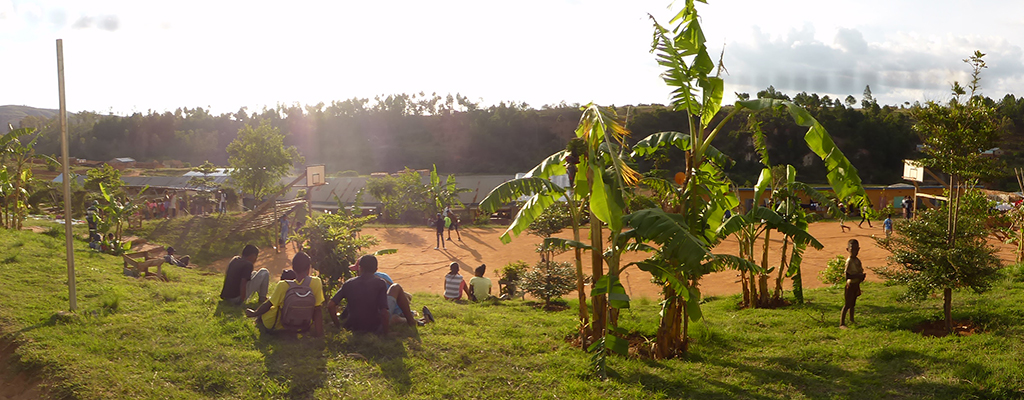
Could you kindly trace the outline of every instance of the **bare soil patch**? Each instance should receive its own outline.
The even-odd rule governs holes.
[[[443,291],[443,280],[451,262],[459,263],[463,276],[468,280],[477,266],[484,264],[488,266],[486,274],[496,284],[498,270],[507,263],[520,260],[533,264],[540,259],[534,250],[542,242],[541,238],[525,234],[515,238],[508,244],[503,244],[499,238],[505,228],[493,227],[463,227],[461,231],[462,240],[444,241],[444,248],[435,250],[436,241],[434,229],[426,227],[376,227],[363,229],[362,234],[375,236],[381,243],[370,251],[394,248],[398,253],[379,256],[379,270],[388,274],[410,293],[428,292],[440,295]],[[804,289],[826,287],[818,278],[827,261],[837,255],[847,255],[846,248],[848,239],[859,239],[861,247],[860,258],[868,273],[867,282],[881,282],[880,278],[868,269],[885,265],[888,252],[878,247],[871,237],[884,235],[881,224],[859,227],[852,223],[852,230],[844,233],[836,222],[821,222],[811,224],[808,230],[825,246],[822,250],[808,249],[804,254],[802,268]],[[627,292],[632,298],[658,299],[661,295],[660,287],[651,283],[649,274],[633,266],[625,267],[620,277]],[[725,296],[739,293],[741,289],[737,271],[725,271],[711,274],[701,280],[701,291],[704,296]],[[290,261],[297,248],[292,242],[280,254],[272,248],[262,249],[256,268],[267,268],[274,277],[280,276],[282,270],[290,267]],[[730,238],[715,249],[717,253],[738,254],[738,242]],[[769,252],[769,260],[776,265],[780,262],[781,239],[773,239]],[[999,255],[1005,262],[1013,258],[1012,246],[992,241],[999,250]],[[623,256],[622,265],[646,259],[647,253],[628,253]],[[224,259],[211,264],[208,268],[223,272],[231,259]],[[558,261],[573,261],[572,251],[554,257]],[[792,290],[791,279],[785,279],[784,290]],[[571,238],[571,231],[563,231],[558,237]],[[584,268],[589,270],[589,254],[585,254]],[[575,292],[565,297],[574,298]]]
[[[946,328],[945,320],[942,319],[938,320],[921,322],[912,328],[912,332],[917,333],[923,336],[932,337],[943,337],[951,333]],[[953,320],[953,329],[952,333],[959,336],[970,336],[982,332],[979,326],[972,321],[968,320]]]

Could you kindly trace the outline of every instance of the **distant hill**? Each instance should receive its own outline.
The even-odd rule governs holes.
[[[48,119],[56,115],[60,111],[53,109],[44,109],[26,106],[11,105],[0,106],[0,133],[5,133],[9,131],[9,124],[17,128],[20,122],[24,117],[31,116],[40,116]]]

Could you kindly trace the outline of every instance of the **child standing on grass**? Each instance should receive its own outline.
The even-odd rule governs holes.
[[[857,298],[861,295],[860,285],[866,277],[861,262],[858,257],[859,249],[859,242],[855,239],[849,239],[847,249],[850,255],[846,263],[845,273],[846,277],[846,284],[844,294],[844,305],[842,312],[840,328],[846,329],[845,322],[848,310],[851,323],[855,323],[854,314],[854,309]]]

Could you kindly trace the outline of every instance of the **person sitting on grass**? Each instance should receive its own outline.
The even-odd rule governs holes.
[[[166,247],[166,254],[164,257],[165,262],[169,264],[185,268],[189,268],[190,256],[187,255],[179,258],[174,257],[175,251],[174,247]]]
[[[256,309],[246,309],[244,314],[248,317],[255,317],[257,327],[263,332],[273,332],[286,331],[301,332],[312,329],[312,336],[318,337],[323,335],[322,314],[321,308],[324,298],[321,278],[314,276],[310,276],[311,264],[311,258],[304,252],[297,252],[292,260],[292,269],[296,276],[296,280],[284,280],[278,282],[273,293],[270,298]],[[312,309],[298,310],[289,309],[287,296],[291,296],[295,288],[306,290],[298,295],[305,297],[311,295],[313,296]],[[297,314],[301,312],[306,313],[303,326],[297,326],[288,323],[290,313]]]
[[[854,317],[854,309],[857,298],[861,295],[860,285],[866,277],[861,262],[858,257],[859,249],[859,242],[855,239],[849,239],[847,249],[849,252],[850,256],[847,260],[845,269],[846,283],[844,294],[844,306],[842,309],[841,322],[840,327],[846,329],[845,322],[848,310],[851,323],[856,323]]]
[[[235,256],[228,265],[221,294],[223,300],[236,305],[240,305],[246,302],[254,292],[258,294],[259,303],[265,302],[268,290],[270,272],[264,268],[254,272],[254,264],[258,258],[259,250],[255,245],[247,244],[242,251],[241,256]]]
[[[479,301],[484,300],[490,297],[492,284],[490,279],[483,277],[486,270],[486,265],[481,265],[474,270],[475,276],[471,278],[468,285],[470,289],[467,293],[471,293],[470,299],[474,301]]]
[[[467,297],[471,296],[468,286],[461,275],[459,273],[459,263],[453,262],[450,265],[450,271],[445,277],[445,286],[444,298],[448,300],[461,300],[463,291],[467,294]]]
[[[342,326],[338,313],[338,307],[343,299],[347,301],[346,309],[342,314],[345,328],[355,332],[376,332],[388,334],[391,324],[406,324],[410,326],[423,325],[434,320],[428,308],[423,307],[424,319],[416,319],[410,308],[411,295],[407,294],[399,284],[395,283],[389,285],[377,274],[377,258],[372,255],[366,255],[357,260],[356,268],[357,276],[345,282],[328,303],[328,312],[336,328]],[[385,297],[382,305],[380,297],[382,287],[383,283]]]

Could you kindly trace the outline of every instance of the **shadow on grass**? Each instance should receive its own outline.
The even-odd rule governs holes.
[[[410,375],[412,368],[407,361],[408,356],[405,343],[414,349],[419,349],[421,344],[418,329],[406,326],[392,326],[392,332],[385,336],[375,334],[355,333],[344,331],[340,333],[327,333],[328,339],[327,350],[329,354],[358,360],[377,365],[383,377],[390,382],[400,395],[407,395],[410,391],[413,383]]]
[[[326,365],[327,359],[324,355],[326,344],[323,338],[297,337],[293,334],[264,334],[260,335],[255,347],[264,354],[264,361],[268,375],[286,385],[288,398],[297,399],[314,399],[316,390],[324,385],[326,378]]]
[[[986,366],[953,358],[938,358],[910,350],[885,348],[877,351],[869,357],[867,366],[859,370],[850,370],[828,362],[808,361],[787,357],[771,357],[758,362],[705,358],[702,362],[705,366],[722,369],[727,372],[710,376],[730,376],[729,380],[709,379],[707,374],[683,374],[694,379],[664,379],[672,374],[640,372],[617,374],[613,377],[623,383],[638,382],[648,391],[670,394],[672,398],[732,399],[739,398],[767,399],[801,397],[815,399],[824,398],[957,398],[966,395],[990,396],[981,388],[920,378],[927,373],[925,366],[932,370],[953,371],[963,381],[983,380],[993,372]]]

